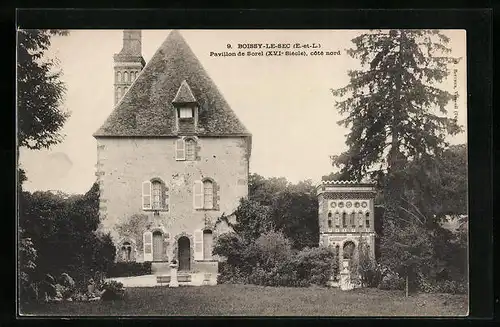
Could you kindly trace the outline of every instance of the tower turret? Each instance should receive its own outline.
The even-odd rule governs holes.
[[[115,99],[114,104],[117,104],[133,82],[137,77],[139,73],[145,66],[145,61],[141,54],[142,49],[141,30],[123,30],[123,45],[121,51],[114,55],[114,77]]]

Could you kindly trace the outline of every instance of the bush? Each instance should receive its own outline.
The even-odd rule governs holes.
[[[218,283],[248,283],[269,286],[292,286],[301,287],[313,284],[320,285],[326,285],[337,265],[335,254],[332,250],[325,248],[306,248],[299,252],[293,251],[289,240],[280,232],[271,231],[261,235],[253,242],[245,245],[235,234],[227,234],[219,238],[217,248],[218,254],[225,254],[228,260],[219,264]]]
[[[389,273],[383,277],[378,287],[379,288],[383,290],[403,290],[405,287],[405,280],[398,275],[398,274],[391,272]]]
[[[117,262],[112,265],[109,269],[108,274],[109,277],[126,277],[146,275],[151,275],[151,262],[145,262],[141,263],[135,262]]]
[[[335,252],[328,248],[323,247],[315,248],[308,248],[306,247],[295,255],[294,262],[298,277],[302,284],[326,285],[333,274],[335,269],[338,269]]]
[[[466,280],[456,281],[453,280],[437,281],[422,279],[420,279],[419,284],[419,290],[426,293],[439,293],[462,294],[466,294],[468,290],[468,286]]]
[[[123,300],[124,296],[125,290],[122,283],[121,282],[113,281],[114,280],[106,282],[103,286],[104,290],[104,291],[100,299],[104,301]]]

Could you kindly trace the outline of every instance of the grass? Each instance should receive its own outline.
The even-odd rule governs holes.
[[[113,302],[70,302],[39,304],[28,307],[21,308],[21,312],[30,315],[53,315],[60,316],[83,315],[100,316],[104,315],[119,316],[140,316],[144,315],[169,316],[331,316],[464,316],[468,313],[467,295],[433,294],[418,294],[406,298],[402,291],[386,291],[375,289],[359,289],[345,292],[338,289],[317,287],[301,288],[275,287],[267,287],[251,285],[223,285],[212,286],[168,288],[169,287],[139,288],[127,288],[125,300]]]

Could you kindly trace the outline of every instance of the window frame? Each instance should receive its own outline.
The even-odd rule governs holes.
[[[166,212],[170,211],[170,189],[162,179],[158,178],[153,178],[149,180],[143,181],[142,186],[142,211],[159,211]],[[153,185],[159,185],[158,195],[159,197],[158,205],[156,208],[154,198],[155,196],[153,192]],[[149,198],[149,204],[147,207],[145,204],[145,198]],[[145,193],[145,190],[148,190],[148,193]]]

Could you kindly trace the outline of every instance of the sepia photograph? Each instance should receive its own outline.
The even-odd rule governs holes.
[[[17,29],[16,105],[17,135],[17,277],[18,315],[23,316],[280,316],[363,317],[401,316],[464,317],[469,314],[467,90],[466,30],[390,29],[375,30],[251,29],[238,30],[194,29],[167,30],[109,29]]]

